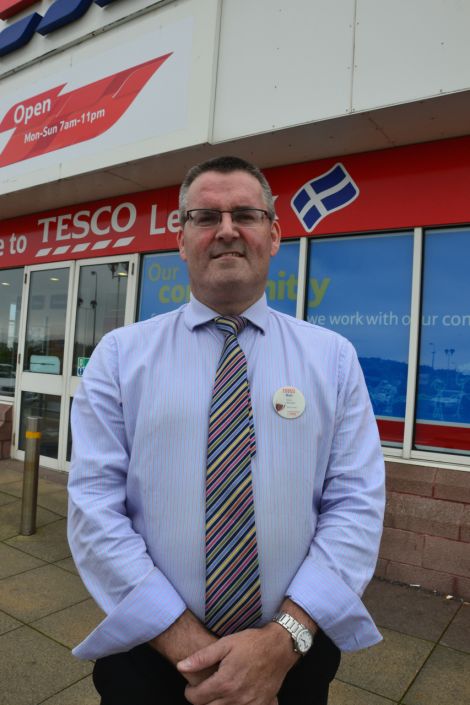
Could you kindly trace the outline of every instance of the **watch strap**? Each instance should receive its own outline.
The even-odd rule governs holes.
[[[278,612],[273,616],[272,621],[276,622],[286,629],[290,634],[294,642],[294,650],[299,653],[304,653],[298,648],[297,637],[303,630],[307,631],[310,635],[312,643],[313,643],[314,634],[304,625],[297,620],[291,615],[286,612]]]

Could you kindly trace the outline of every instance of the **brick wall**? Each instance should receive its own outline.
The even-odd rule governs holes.
[[[470,472],[443,469],[387,462],[387,504],[382,541],[376,575],[388,580],[420,585],[425,588],[460,597],[470,600]]]
[[[5,403],[0,403],[0,459],[10,458],[12,427],[12,418],[13,406]]]

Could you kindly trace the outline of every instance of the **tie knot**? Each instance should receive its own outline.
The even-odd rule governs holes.
[[[248,322],[247,319],[241,316],[220,316],[214,319],[217,328],[227,335],[232,334],[236,336],[245,328]]]

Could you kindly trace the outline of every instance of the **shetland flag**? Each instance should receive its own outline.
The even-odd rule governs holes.
[[[307,232],[311,232],[324,217],[348,205],[359,196],[359,189],[345,168],[341,163],[337,163],[328,171],[308,181],[296,192],[291,201],[292,208]]]

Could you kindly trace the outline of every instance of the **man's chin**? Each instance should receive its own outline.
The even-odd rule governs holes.
[[[238,282],[242,283],[250,279],[250,272],[246,258],[239,258],[231,256],[224,256],[210,261],[207,271],[207,273],[214,282],[223,283],[229,281],[233,284]]]
[[[244,273],[236,270],[235,267],[225,268],[210,278],[203,287],[205,291],[210,292],[215,300],[222,297],[225,301],[228,298],[238,299],[239,295],[243,297],[243,292],[250,287],[250,282],[249,278],[243,275]]]

